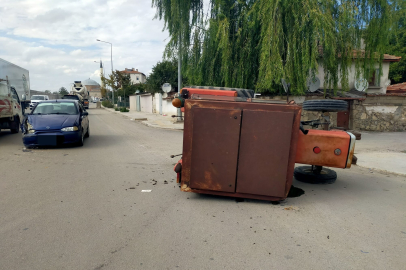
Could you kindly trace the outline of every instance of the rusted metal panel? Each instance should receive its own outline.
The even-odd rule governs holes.
[[[292,127],[294,115],[293,112],[285,112],[263,111],[244,110],[241,132],[240,145],[237,180],[237,192],[269,196],[282,197],[285,195],[285,185],[287,181],[288,164],[292,131]]]
[[[226,196],[250,198],[264,200],[280,200],[286,198],[292,184],[294,167],[299,133],[301,107],[296,105],[269,104],[246,102],[231,102],[223,101],[201,100],[192,100],[186,99],[185,104],[184,132],[183,145],[181,190],[187,192],[192,192]],[[194,161],[192,157],[194,142],[193,130],[196,125],[194,121],[195,117],[196,108],[224,109],[237,110],[241,111],[244,110],[267,111],[278,112],[292,112],[294,116],[291,134],[289,154],[286,179],[284,183],[285,187],[285,192],[283,196],[279,197],[233,192],[226,192],[194,188],[190,186],[191,182],[195,179],[191,176],[191,172]]]
[[[236,171],[237,165],[239,137],[241,120],[241,110],[201,108],[193,108],[193,131],[191,175],[190,187],[195,189],[214,190],[228,192],[235,192]]]
[[[298,163],[322,166],[326,166],[340,168],[346,168],[347,160],[349,152],[350,140],[350,136],[347,132],[338,130],[332,130],[328,131],[322,130],[309,130],[307,134],[299,133],[296,157],[295,161]],[[316,146],[322,150],[317,155],[313,150]],[[336,156],[335,151],[336,149],[340,149],[340,154]]]

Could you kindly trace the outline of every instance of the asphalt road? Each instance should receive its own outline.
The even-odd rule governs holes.
[[[374,172],[356,166],[348,170],[337,170],[339,177],[336,183],[331,185],[312,185],[294,181],[294,186],[304,189],[305,195],[288,199],[277,205],[262,201],[248,200],[237,203],[235,199],[180,192],[173,171],[174,160],[169,155],[181,153],[183,132],[150,128],[116,114],[100,109],[90,109],[90,136],[83,147],[23,150],[21,134],[0,133],[0,269],[215,269],[404,269],[406,261],[406,178]]]

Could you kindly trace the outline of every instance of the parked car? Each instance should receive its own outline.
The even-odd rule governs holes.
[[[31,109],[38,103],[45,100],[49,100],[49,96],[47,95],[33,95],[31,96],[30,109]]]
[[[31,113],[26,116],[22,124],[23,136],[23,142],[26,147],[43,146],[59,146],[67,144],[77,144],[82,147],[85,137],[89,137],[89,126],[88,113],[78,101],[72,100],[51,100],[38,103],[33,109]]]

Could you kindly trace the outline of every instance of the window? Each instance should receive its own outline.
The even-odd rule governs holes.
[[[31,100],[45,100],[44,96],[38,95],[33,95],[31,98]]]
[[[12,99],[13,98],[14,99],[19,103],[20,102],[19,99],[18,95],[15,89],[13,88],[11,88]]]
[[[139,80],[139,77],[136,77],[136,80]]]
[[[379,69],[376,69],[373,73],[373,74],[369,81],[367,82],[369,82],[369,86],[380,86],[380,76]]]
[[[75,115],[77,114],[77,110],[75,104],[72,102],[44,102],[45,103],[40,103],[36,106],[34,111],[31,113],[35,115],[38,114],[60,114]]]

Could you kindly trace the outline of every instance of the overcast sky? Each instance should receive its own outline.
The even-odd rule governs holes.
[[[162,31],[164,22],[153,18],[156,10],[151,7],[151,0],[5,0],[0,0],[0,57],[19,66],[29,70],[31,89],[56,91],[63,86],[68,87],[75,80],[83,80],[90,78],[100,83],[99,70],[99,64],[93,62],[102,59],[105,66],[105,72],[111,72],[110,49],[110,44],[97,42],[96,38],[113,43],[113,69],[135,68],[147,75],[151,72],[152,66],[161,61],[168,34]]]

